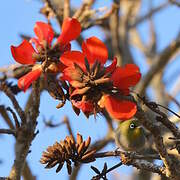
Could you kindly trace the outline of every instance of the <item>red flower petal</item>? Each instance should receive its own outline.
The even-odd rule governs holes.
[[[16,61],[17,62],[21,64],[33,64],[37,61],[36,60],[32,58],[33,53],[36,53],[33,47],[27,40],[23,40],[23,41],[19,46],[15,47],[16,46],[11,46],[11,52],[13,57]]]
[[[103,97],[101,97],[105,99],[101,100],[101,106],[102,108],[104,104],[104,106],[111,117],[115,119],[122,120],[127,120],[133,117],[135,114],[137,110],[137,107],[135,103],[128,101],[124,100],[120,100],[115,98],[112,96],[107,95]]]
[[[64,20],[62,27],[62,31],[60,36],[58,37],[57,42],[62,43],[60,44],[65,44],[71,41],[72,40],[76,39],[80,34],[81,30],[81,26],[78,20],[74,18],[68,18]]]
[[[134,64],[128,64],[124,67],[117,67],[113,73],[111,78],[113,82],[114,86],[118,87],[120,90],[124,90],[128,89],[128,88],[136,85],[140,79],[141,78],[141,74],[139,70],[139,67]]]
[[[62,55],[60,58],[61,62],[65,65],[69,67],[74,67],[74,63],[78,64],[79,66],[83,68],[85,67],[84,63],[85,63],[84,59],[84,55],[79,51],[68,51],[63,54]]]
[[[91,37],[87,39],[85,39],[87,40],[83,42],[82,47],[83,52],[86,56],[90,64],[92,64],[97,60],[103,64],[105,64],[108,58],[108,54],[107,47],[105,45],[102,41],[95,37]]]
[[[40,43],[42,44],[44,40],[47,41],[47,42],[50,47],[53,38],[54,36],[54,32],[52,28],[49,24],[42,22],[36,22],[34,29],[34,31]]]
[[[80,109],[85,113],[88,113],[93,112],[93,108],[94,108],[92,103],[89,101],[75,101],[73,100],[71,101],[74,106]]]
[[[117,59],[116,56],[113,60],[112,64],[107,67],[106,68],[106,73],[113,72],[116,68],[117,63]]]
[[[68,43],[64,45],[62,45],[59,47],[61,52],[63,53],[64,52],[72,50],[71,49],[71,45],[72,44]]]
[[[24,91],[25,92],[32,83],[33,81],[37,80],[40,75],[41,75],[42,70],[43,69],[39,68],[35,70],[30,72],[22,77],[18,80],[18,87]]]
[[[72,79],[71,78],[73,71],[75,71],[74,68],[68,67],[69,68],[65,68],[62,74],[61,79],[62,80],[66,80],[71,84]]]
[[[36,38],[31,38],[29,42],[32,44],[35,44],[36,49],[38,52],[39,48],[43,49],[43,45],[41,44],[40,43],[38,39]]]

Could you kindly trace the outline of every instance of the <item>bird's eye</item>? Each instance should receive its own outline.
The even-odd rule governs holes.
[[[131,123],[129,127],[131,128],[129,129],[134,129],[136,127],[134,123]]]

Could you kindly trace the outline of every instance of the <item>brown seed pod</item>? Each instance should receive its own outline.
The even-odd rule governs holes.
[[[88,148],[90,144],[91,139],[89,136],[86,141],[83,141],[83,137],[78,132],[77,134],[77,138],[75,142],[74,137],[73,139],[72,135],[66,137],[63,141],[61,140],[60,142],[56,142],[51,146],[48,147],[43,153],[40,161],[42,164],[46,164],[45,168],[52,168],[57,165],[58,165],[56,171],[57,172],[59,172],[62,168],[65,162],[66,164],[68,174],[71,174],[72,172],[72,164],[73,162],[76,167],[79,163],[86,163],[95,161],[94,155],[96,151],[95,150],[91,150],[87,151]]]

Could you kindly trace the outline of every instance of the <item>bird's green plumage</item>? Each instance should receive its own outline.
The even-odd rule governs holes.
[[[129,151],[137,151],[143,148],[145,143],[145,136],[142,127],[140,127],[139,121],[138,121],[134,119],[130,119],[119,123],[118,127],[115,133],[115,140],[117,145],[121,147],[122,147],[122,149]]]

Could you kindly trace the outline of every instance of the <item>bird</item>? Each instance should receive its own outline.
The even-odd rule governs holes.
[[[142,150],[144,148],[146,140],[146,138],[144,130],[140,124],[140,122],[136,119],[130,119],[128,120],[119,122],[117,129],[115,130],[114,139],[115,137],[115,142],[118,148],[121,148],[122,150],[129,151],[133,151],[137,152]]]

